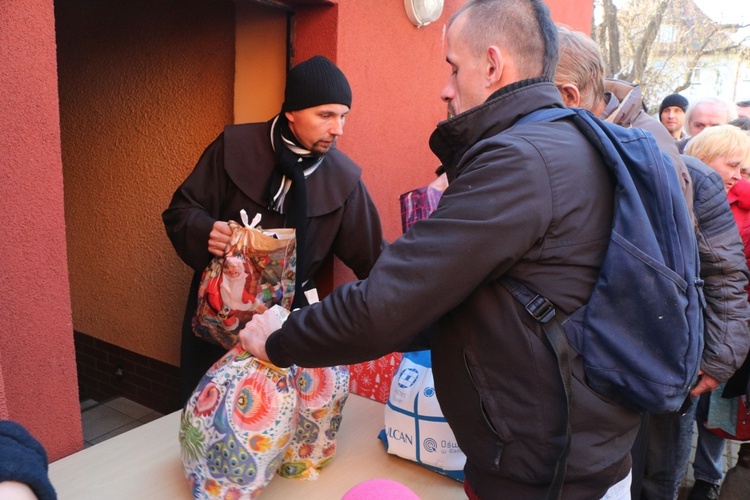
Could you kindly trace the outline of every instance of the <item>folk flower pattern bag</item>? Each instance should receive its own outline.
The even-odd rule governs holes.
[[[279,473],[282,477],[308,479],[316,479],[321,468],[333,458],[336,448],[336,436],[341,423],[343,407],[349,394],[349,371],[345,365],[325,368],[303,368],[294,366],[292,372],[296,391],[298,396],[297,409],[297,426],[290,445],[282,460],[282,464]]]
[[[256,497],[274,476],[291,441],[297,424],[297,398],[291,369],[283,369],[261,361],[247,353],[238,344],[208,370],[183,409],[179,436],[183,469],[196,499],[223,498],[251,499]]]
[[[256,359],[237,345],[209,369],[190,398],[183,411],[179,436],[182,453],[183,470],[192,487],[194,499],[224,498],[254,499],[277,473],[283,477],[301,479],[317,479],[321,468],[333,458],[336,448],[336,437],[342,418],[342,411],[349,392],[349,370],[344,366],[317,368],[294,367],[282,369]],[[286,319],[288,311],[275,304],[271,309],[282,321]]]

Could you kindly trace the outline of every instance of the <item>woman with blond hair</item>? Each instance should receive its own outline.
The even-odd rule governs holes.
[[[697,158],[717,172],[721,176],[730,206],[739,230],[744,247],[746,261],[750,267],[750,182],[742,178],[742,170],[750,167],[750,134],[732,125],[721,125],[708,128],[690,140],[684,154]],[[722,457],[726,441],[721,437],[710,432],[703,425],[707,418],[710,397],[710,393],[706,393],[701,396],[696,413],[696,418],[698,425],[698,439],[695,458],[693,464],[695,485],[688,499],[718,498],[719,486],[723,477]],[[743,446],[742,462],[750,466],[750,462],[744,455],[748,454],[750,448]],[[716,389],[725,397],[729,397],[723,384]],[[734,382],[736,377],[732,377],[725,388]],[[744,391],[747,381],[741,384]]]
[[[738,226],[745,248],[745,253],[750,264],[750,183],[742,178],[741,169],[750,167],[750,136],[744,131],[732,125],[721,125],[708,128],[698,135],[691,139],[686,148],[685,153],[690,156],[696,157],[715,170],[722,178],[731,208]]]

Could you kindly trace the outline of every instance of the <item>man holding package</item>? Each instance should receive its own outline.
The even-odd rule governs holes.
[[[557,30],[542,0],[470,0],[451,18],[446,35],[447,61],[453,70],[441,95],[453,117],[439,124],[429,143],[444,165],[450,182],[436,210],[386,249],[366,280],[341,286],[320,303],[292,313],[283,325],[269,314],[256,315],[239,335],[246,350],[279,366],[322,366],[360,362],[408,347],[419,332],[434,324],[431,348],[436,389],[441,408],[467,458],[464,487],[469,498],[543,498],[551,491],[557,458],[565,444],[565,398],[555,356],[545,343],[542,329],[499,281],[504,275],[521,280],[531,289],[540,290],[563,311],[571,312],[588,301],[608,244],[613,213],[613,186],[600,155],[571,121],[517,124],[517,120],[539,109],[564,107],[552,79],[557,60]],[[570,420],[572,440],[561,498],[629,498],[630,449],[639,423],[638,414],[602,400],[581,384],[574,382]]]
[[[195,271],[190,289],[183,325],[181,349],[181,402],[185,402],[206,370],[226,352],[223,348],[198,338],[193,334],[192,320],[195,315],[201,274],[214,256],[223,258],[233,233],[227,221],[240,221],[240,211],[244,209],[251,218],[260,213],[263,228],[296,228],[297,257],[294,308],[306,305],[305,292],[314,288],[314,279],[323,262],[332,254],[338,257],[361,279],[366,277],[383,247],[382,231],[377,211],[361,178],[361,169],[335,146],[351,107],[352,93],[345,75],[326,57],[316,56],[295,66],[288,72],[284,103],[280,113],[269,122],[229,125],[205,151],[192,172],[176,191],[169,206],[162,214],[167,233],[180,258]]]

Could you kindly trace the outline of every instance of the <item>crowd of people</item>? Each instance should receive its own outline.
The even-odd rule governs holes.
[[[746,259],[750,266],[750,171],[748,164],[750,154],[750,101],[740,101],[735,104],[716,97],[707,97],[691,102],[681,94],[672,94],[665,97],[660,104],[658,118],[675,140],[679,150],[688,156],[699,160],[720,175],[731,211],[741,238]],[[695,484],[689,496],[689,500],[720,498],[742,498],[750,494],[750,480],[746,478],[741,485],[730,481],[723,490],[720,486],[724,477],[724,461],[726,440],[706,428],[711,393],[701,394],[695,413],[695,423],[697,430],[697,442],[693,470]],[[728,374],[738,381],[742,392],[747,391],[748,357],[743,364]],[[748,468],[747,458],[750,454],[750,444],[744,442],[740,447],[738,467]],[[684,443],[692,436],[693,425],[686,426]],[[730,377],[724,376],[717,390],[723,390]],[[743,476],[750,477],[750,471]]]
[[[749,112],[746,100],[735,105],[714,97],[697,100],[691,105],[686,97],[679,94],[668,95],[661,102],[656,119],[645,112],[638,86],[627,82],[605,79],[603,62],[597,45],[583,33],[572,31],[563,26],[559,28],[560,59],[554,80],[567,106],[585,107],[601,118],[626,127],[637,127],[651,132],[662,150],[671,157],[679,175],[686,180],[686,199],[695,216],[707,303],[706,312],[705,349],[700,381],[691,394],[700,400],[686,414],[644,415],[632,452],[634,472],[632,498],[675,498],[686,471],[691,448],[695,419],[698,430],[698,446],[693,468],[696,481],[689,499],[717,498],[723,474],[721,461],[725,441],[705,428],[709,394],[731,377],[743,363],[749,342],[747,326],[748,311],[747,293],[742,284],[747,282],[747,262],[738,261],[750,257],[747,218],[743,215],[750,205],[745,189],[750,186],[740,175],[750,159],[750,137],[742,130],[743,122],[736,119],[739,112]],[[698,153],[696,137],[710,127],[716,127],[708,136],[725,139],[712,141],[711,155]],[[733,123],[729,130],[719,125]],[[683,156],[687,144],[694,144]],[[720,270],[716,262],[724,262]]]

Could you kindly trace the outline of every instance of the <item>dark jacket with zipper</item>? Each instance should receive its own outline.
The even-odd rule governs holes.
[[[292,314],[281,330],[271,335],[265,345],[271,361],[279,365],[320,366],[359,362],[407,347],[418,332],[433,324],[432,353],[436,391],[445,416],[467,458],[466,479],[480,498],[544,498],[554,475],[555,464],[565,444],[565,397],[555,357],[546,343],[542,329],[498,281],[503,276],[511,276],[543,294],[568,314],[588,301],[608,242],[612,218],[613,186],[600,156],[570,121],[513,125],[518,119],[540,108],[564,106],[553,83],[536,80],[519,82],[499,90],[485,103],[439,124],[429,142],[451,181],[434,213],[384,250],[367,280],[341,286],[322,302]],[[630,467],[629,453],[639,421],[638,415],[599,398],[582,383],[581,358],[574,358],[573,405],[571,414],[572,442],[563,498],[600,498],[608,488],[626,476]]]

